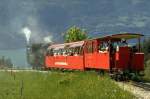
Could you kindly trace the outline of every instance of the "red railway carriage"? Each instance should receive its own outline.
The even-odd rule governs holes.
[[[53,45],[48,48],[48,55],[46,56],[45,63],[47,68],[58,68],[73,69],[84,70],[84,57],[83,50],[84,42],[86,41],[81,41],[79,42],[67,43],[63,44],[59,44]]]
[[[125,33],[121,34],[116,34],[102,37],[88,40],[76,42],[60,44],[57,44],[49,46],[45,59],[45,62],[46,68],[57,68],[82,70],[91,69],[103,70],[110,71],[127,71],[125,70],[134,71],[142,71],[144,68],[144,53],[141,52],[140,43],[140,39],[143,35],[142,34],[128,33]],[[138,39],[138,46],[137,44],[133,46],[129,45],[127,41],[133,39]]]

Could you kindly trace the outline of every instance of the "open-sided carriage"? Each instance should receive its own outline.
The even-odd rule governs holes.
[[[47,53],[45,57],[45,62],[46,68],[50,68],[48,69],[55,68],[77,70],[81,70],[83,71],[87,69],[94,69],[104,71],[108,71],[112,74],[116,73],[133,72],[139,72],[144,70],[144,53],[141,52],[141,49],[140,40],[143,35],[142,34],[128,33],[124,33],[122,34],[118,34],[110,35],[93,39],[91,39],[83,41],[69,43],[59,44],[55,44],[48,47]],[[129,43],[127,42],[134,39],[137,39],[138,43],[134,45],[127,44]]]

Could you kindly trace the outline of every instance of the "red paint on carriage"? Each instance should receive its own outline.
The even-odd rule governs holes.
[[[67,69],[80,70],[84,70],[84,67],[83,56],[53,56],[55,57],[51,56],[47,56],[45,61],[46,63],[47,68],[60,68],[61,69],[62,68]]]
[[[111,71],[112,70],[120,70],[124,71],[125,70],[129,70],[142,71],[144,68],[144,55],[139,49],[138,53],[133,51],[132,52],[133,48],[128,46],[118,46],[120,45],[115,46],[113,45],[120,43],[122,39],[126,39],[126,40],[134,38],[139,38],[144,35],[138,34],[134,34],[126,33],[124,34],[117,34],[100,38],[96,38],[96,39],[82,41],[69,43],[59,44],[52,45],[47,49],[49,50],[51,54],[47,54],[45,58],[45,62],[46,68],[59,68],[77,70],[84,70],[89,68],[94,69]],[[58,51],[62,53],[60,53],[56,52]],[[140,44],[139,47],[140,49]]]
[[[101,52],[96,52],[92,54],[91,53],[85,54],[85,68],[101,69],[108,70],[110,69],[110,60],[109,56],[110,58],[109,53],[110,52],[104,51]]]
[[[144,70],[144,53],[134,53],[132,57],[131,63],[132,61],[131,66],[132,66],[131,69],[134,70],[141,71],[139,70]]]
[[[117,52],[116,53],[116,60],[115,58],[116,63],[116,67],[114,67],[120,69],[125,70],[129,68],[130,60],[131,62],[130,57],[131,59],[130,54],[130,48],[127,46],[123,47],[119,47],[119,51]]]

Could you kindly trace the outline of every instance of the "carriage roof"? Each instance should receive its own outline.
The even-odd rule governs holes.
[[[85,41],[77,41],[79,42],[74,42],[61,44],[55,44],[48,47],[48,49],[55,49],[53,50],[63,49],[67,47],[70,48],[78,47],[83,46],[84,42]]]
[[[97,39],[106,41],[113,40],[118,40],[116,41],[120,40],[119,41],[123,39],[127,39],[125,40],[132,39],[139,38],[145,35],[141,34],[135,33],[121,33],[119,34],[114,34],[105,36],[92,39],[91,40]],[[83,46],[83,45],[85,41],[77,41],[79,42],[75,42],[60,44],[54,44],[48,47],[48,49],[55,49],[53,50],[63,49],[67,47],[68,48],[73,48]]]
[[[127,40],[132,39],[139,38],[145,35],[137,33],[136,33],[122,33],[118,34],[114,34],[101,37],[97,38],[94,39],[107,40],[117,40],[126,39]]]

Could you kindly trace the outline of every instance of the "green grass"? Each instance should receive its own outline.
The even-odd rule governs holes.
[[[66,73],[58,72],[53,72],[55,71],[47,73],[31,72],[23,72],[15,73],[11,74],[10,72],[0,72],[0,99],[131,99],[136,98],[131,94],[121,89],[116,85],[114,81],[113,81],[108,77],[102,77],[98,76],[95,72],[64,72]]]
[[[149,59],[146,63],[145,71],[144,72],[145,74],[144,79],[148,81],[150,81],[150,61]]]

